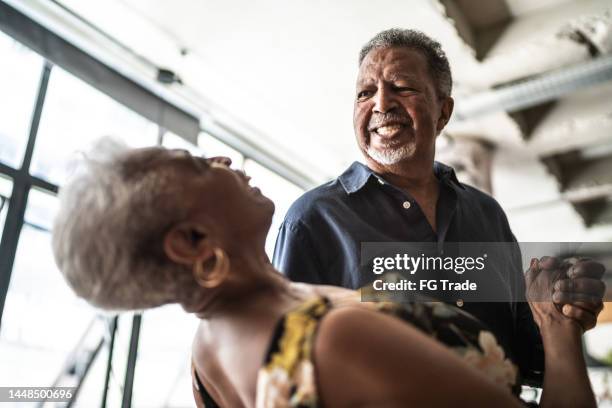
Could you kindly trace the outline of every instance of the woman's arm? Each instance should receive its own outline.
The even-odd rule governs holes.
[[[542,397],[540,403],[540,407],[596,407],[596,401],[589,380],[583,355],[581,341],[582,328],[574,321],[565,317],[566,321],[557,321],[551,320],[542,322],[541,330],[545,353],[545,373]]]
[[[340,407],[371,406],[399,407],[408,406],[446,407],[451,406],[475,406],[517,407],[521,406],[509,390],[495,384],[483,374],[463,361],[460,357],[440,343],[400,320],[375,311],[354,307],[345,307],[330,312],[321,323],[315,344],[314,358],[320,397],[324,406]]]

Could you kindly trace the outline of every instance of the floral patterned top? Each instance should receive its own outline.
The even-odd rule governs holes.
[[[332,302],[329,298],[323,296],[312,298],[284,316],[278,324],[272,339],[263,365],[258,374],[256,408],[301,407],[317,407],[318,403],[315,374],[312,359],[312,350],[318,326],[322,318],[333,308],[352,303],[359,302],[359,292],[355,292],[356,296]],[[437,302],[392,303],[388,302],[364,303],[360,304],[396,316],[444,344],[461,356],[466,362],[484,372],[486,376],[496,383],[506,386],[517,396],[520,391],[516,366],[508,359],[493,334],[485,329],[482,323],[471,315],[453,306]],[[198,381],[201,393],[203,387]]]
[[[286,315],[279,324],[270,346],[264,366],[260,369],[258,379],[256,408],[295,407],[317,407],[317,393],[312,360],[312,349],[318,325],[324,315],[334,307],[339,307],[338,302],[333,304],[327,297],[319,297],[310,300]],[[506,358],[503,350],[498,344],[493,334],[485,329],[482,323],[469,314],[455,307],[440,302],[416,303],[403,303],[379,302],[361,304],[395,316],[405,321],[446,345],[458,354],[469,364],[474,366],[483,372],[494,382],[506,386],[517,394],[520,390],[517,379],[517,368]],[[348,298],[343,304],[352,302]]]

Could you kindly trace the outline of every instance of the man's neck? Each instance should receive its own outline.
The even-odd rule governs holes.
[[[429,162],[425,164],[421,163],[402,162],[390,165],[382,165],[373,161],[370,159],[366,159],[367,166],[376,173],[380,175],[387,181],[397,187],[408,192],[412,195],[417,196],[429,195],[438,189],[438,180],[435,175],[433,169],[433,162]]]

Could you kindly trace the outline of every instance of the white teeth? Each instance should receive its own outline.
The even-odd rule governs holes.
[[[401,126],[402,125],[388,125],[390,126],[385,126],[379,127],[376,131],[379,135],[386,136],[390,135],[400,130]]]

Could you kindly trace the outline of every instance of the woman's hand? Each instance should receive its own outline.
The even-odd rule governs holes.
[[[595,327],[598,315],[603,310],[603,298],[607,287],[601,279],[605,272],[605,266],[598,262],[585,258],[574,260],[574,261],[566,272],[567,278],[558,280],[555,284],[555,291],[553,295],[553,300],[561,309],[564,315],[578,322],[583,329],[585,331]]]

